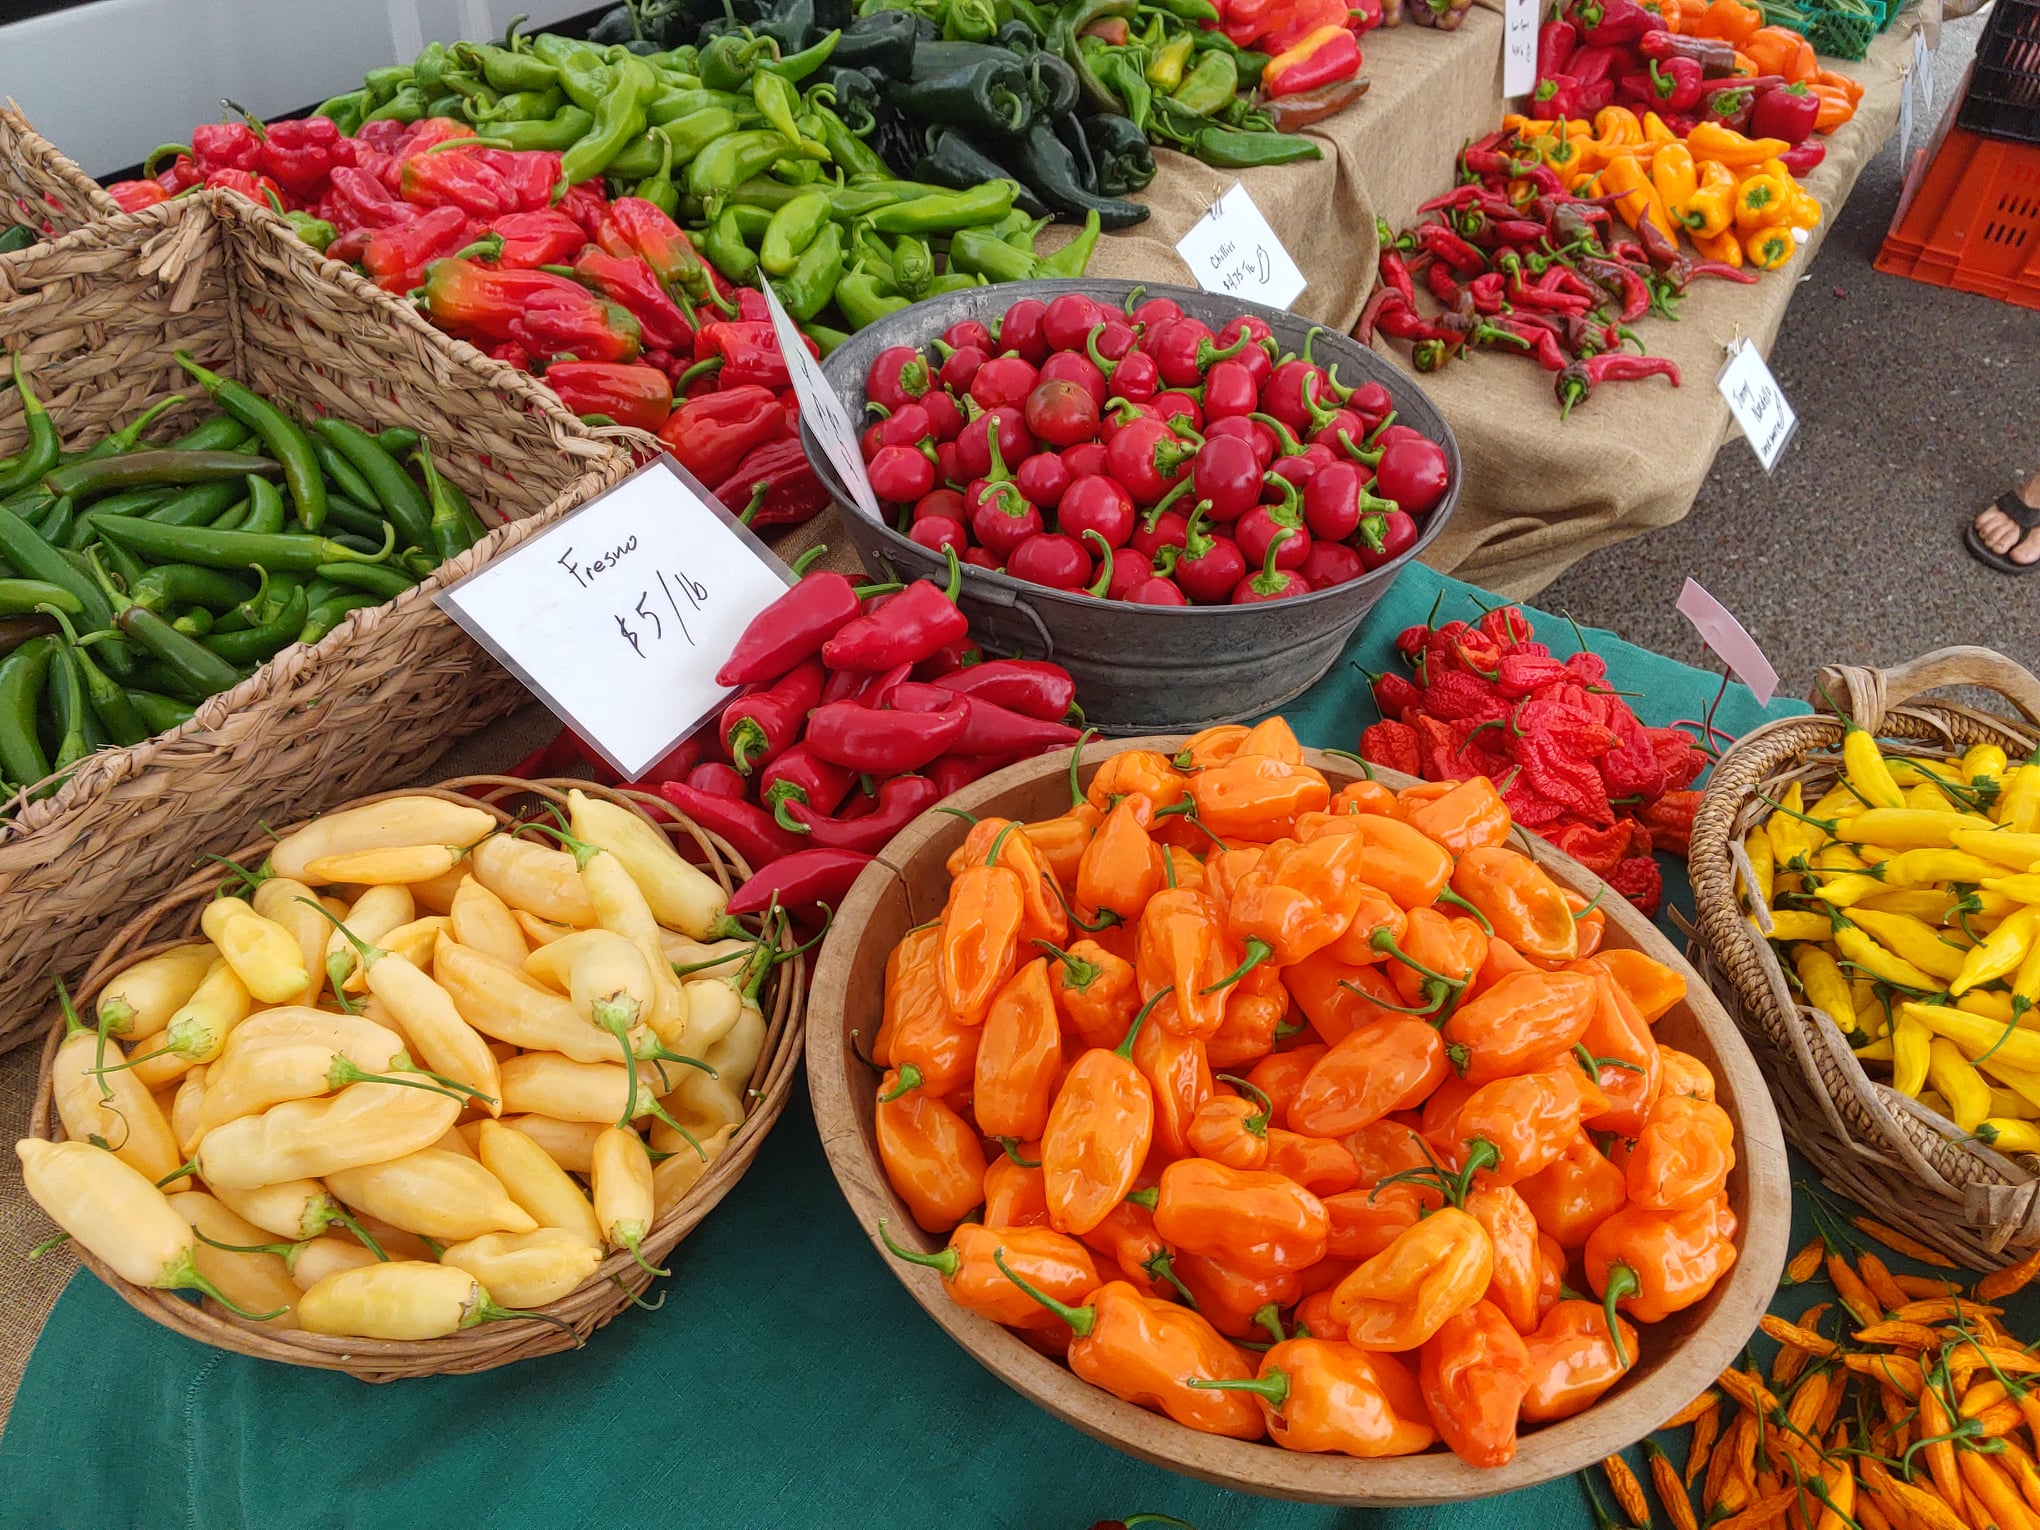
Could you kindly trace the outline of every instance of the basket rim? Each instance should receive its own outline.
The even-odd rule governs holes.
[[[80,1262],[139,1313],[189,1338],[259,1359],[346,1372],[368,1382],[474,1371],[579,1346],[549,1323],[527,1319],[503,1320],[434,1340],[398,1341],[319,1335],[300,1329],[272,1329],[234,1317],[211,1302],[129,1283],[91,1252],[73,1245]],[[794,953],[782,928],[774,947],[789,954],[767,979],[767,1038],[746,1090],[754,1105],[692,1185],[658,1216],[639,1247],[649,1263],[665,1257],[737,1185],[787,1106],[805,1049],[806,956]],[[653,795],[577,779],[472,775],[423,786],[367,794],[326,810],[331,813],[399,797],[429,796],[480,807],[506,826],[518,821],[496,799],[519,794],[560,801],[573,788],[628,807],[671,838],[684,834],[710,853],[709,869],[728,891],[750,874],[748,864],[726,843]],[[184,906],[209,898],[222,873],[215,867],[200,869],[125,923],[73,989],[81,1008],[115,975],[152,951],[190,939],[135,944],[138,937]],[[636,1302],[653,1277],[626,1251],[605,1251],[603,1261],[574,1291],[538,1310],[568,1323],[581,1341]],[[26,1134],[49,1141],[67,1140],[54,1108],[52,1068],[65,1033],[61,1011],[51,1006]],[[253,863],[273,840],[263,836],[231,858]],[[326,815],[319,814],[277,830],[279,837]],[[659,803],[660,815],[645,811],[647,801]]]

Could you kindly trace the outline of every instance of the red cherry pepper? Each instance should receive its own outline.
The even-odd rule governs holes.
[[[1184,315],[1180,305],[1171,298],[1149,298],[1127,308],[1129,317],[1136,328],[1151,332],[1164,321],[1178,319]],[[1141,289],[1136,288],[1129,298],[1142,296]]]
[[[1050,355],[1042,365],[1037,376],[1037,383],[1058,380],[1076,383],[1102,409],[1110,391],[1105,374],[1082,352],[1060,351]]]
[[[725,706],[719,721],[718,734],[736,769],[746,776],[795,743],[808,712],[820,703],[825,677],[820,661],[812,658],[802,662],[770,686],[740,695]]]
[[[1198,500],[1209,502],[1211,519],[1222,522],[1235,521],[1261,501],[1262,470],[1251,445],[1234,435],[1208,438],[1191,461],[1192,491]]]
[[[1019,540],[1007,553],[1006,570],[1013,577],[1052,588],[1067,590],[1081,590],[1091,578],[1091,559],[1079,539],[1063,534],[1037,531]]]
[[[1271,540],[1266,551],[1261,572],[1241,580],[1232,595],[1232,604],[1253,604],[1291,598],[1309,593],[1309,584],[1292,570],[1277,567],[1277,560],[1286,541],[1297,534],[1284,528]]]
[[[1106,462],[1105,449],[1102,442],[1088,442],[1064,450],[1061,455],[1072,480],[1087,476],[1106,474]]]
[[[1209,330],[1197,320],[1178,318],[1174,322],[1151,331],[1144,347],[1154,355],[1163,383],[1171,387],[1189,387],[1198,385],[1212,364],[1240,354],[1253,341],[1243,333],[1227,346],[1215,345]]]
[[[1211,534],[1203,529],[1206,516],[1205,507],[1200,504],[1187,526],[1184,546],[1166,568],[1192,601],[1209,604],[1226,602],[1247,571],[1247,564],[1237,544],[1228,536]],[[1165,568],[1164,559],[1157,559],[1158,570]]]
[[[1274,460],[1278,452],[1279,443],[1274,432],[1250,416],[1225,417],[1209,422],[1205,435],[1206,440],[1228,436],[1244,440],[1253,447],[1257,460],[1264,469]]]
[[[797,743],[767,763],[759,778],[759,801],[772,811],[779,826],[789,831],[806,832],[783,810],[782,803],[799,802],[817,814],[833,814],[849,794],[857,773],[819,759],[804,743]]]
[[[1038,452],[1024,460],[1015,472],[1013,481],[1023,496],[1045,513],[1055,511],[1060,504],[1070,482],[1069,470],[1060,456],[1053,452]]]
[[[869,615],[856,616],[820,646],[823,662],[834,670],[876,673],[901,664],[914,665],[949,644],[966,638],[969,622],[955,604],[961,585],[960,567],[952,560],[946,589],[928,580],[916,580]]]
[[[1137,419],[1125,425],[1106,441],[1108,472],[1125,487],[1138,506],[1153,506],[1184,477],[1198,449],[1178,440],[1168,427],[1154,420]]]
[[[1000,323],[995,348],[1014,352],[1024,359],[1037,364],[1047,357],[1050,349],[1043,327],[1046,313],[1045,305],[1036,299],[1024,298],[1012,304]]]
[[[988,477],[992,464],[992,432],[996,428],[998,449],[1007,461],[1020,461],[1034,452],[1034,442],[1020,410],[1011,406],[1002,406],[982,413],[964,427],[956,439],[957,461],[961,478],[972,479]]]
[[[1132,498],[1116,480],[1101,474],[1088,474],[1072,480],[1062,497],[1059,510],[1059,523],[1066,532],[1081,538],[1089,531],[1098,534],[1112,547],[1125,546],[1134,533],[1138,515]]]
[[[1315,589],[1327,588],[1360,577],[1366,567],[1359,552],[1343,543],[1319,538],[1312,543],[1309,555],[1297,571]]]
[[[894,346],[881,351],[873,360],[867,374],[866,397],[892,411],[919,399],[929,391],[931,380],[927,363],[918,351],[909,346]]]
[[[1099,551],[1099,562],[1096,576],[1086,591],[1098,599],[1127,600],[1135,588],[1153,578],[1153,564],[1147,555],[1129,546],[1113,547],[1108,546],[1095,530],[1084,533],[1085,541]]]
[[[810,917],[840,907],[852,884],[874,857],[871,853],[845,849],[817,847],[798,851],[775,860],[758,869],[730,895],[725,911],[733,916],[763,913],[775,905],[795,916]]]
[[[1029,429],[1037,440],[1057,448],[1074,445],[1096,438],[1099,425],[1099,408],[1097,400],[1077,382],[1058,377],[1040,381],[1025,395],[1023,416]]]
[[[922,400],[921,406],[927,413],[929,434],[938,443],[950,443],[956,441],[966,422],[965,415],[955,398],[944,392],[931,392]]]
[[[983,551],[970,546],[968,528],[961,522],[939,515],[915,520],[908,532],[909,539],[919,546],[935,552],[953,551],[967,561],[970,551]]]
[[[1065,293],[1047,303],[1043,319],[1043,334],[1051,348],[1058,351],[1074,351],[1083,348],[1087,335],[1102,321],[1104,312],[1095,301],[1081,293]]]
[[[1268,566],[1299,570],[1308,555],[1311,537],[1305,526],[1301,496],[1285,480],[1270,474],[1283,491],[1283,497],[1273,504],[1257,506],[1240,519],[1232,532],[1249,566],[1268,562]]]
[[[1317,473],[1304,488],[1302,499],[1304,515],[1310,530],[1317,537],[1337,542],[1346,541],[1360,527],[1363,516],[1372,513],[1385,513],[1397,507],[1373,494],[1361,469],[1351,462],[1335,462]]]
[[[920,774],[894,774],[880,783],[874,807],[853,817],[843,814],[833,818],[816,813],[804,805],[787,803],[786,814],[807,828],[806,840],[818,848],[877,853],[909,823],[940,800],[941,792],[935,782]],[[936,715],[869,712],[870,717],[881,719]],[[920,753],[918,749],[901,752],[901,758]],[[873,774],[888,767],[879,766],[870,768]],[[876,751],[867,751],[868,757],[875,757]]]
[[[1398,509],[1382,514],[1379,533],[1381,544],[1378,549],[1366,543],[1357,550],[1363,565],[1370,570],[1384,566],[1405,554],[1416,544],[1419,534],[1415,521],[1407,512]]]
[[[1159,606],[1188,606],[1189,598],[1176,583],[1169,578],[1156,575],[1145,580],[1130,591],[1126,598],[1130,603]]]
[[[686,782],[666,781],[658,787],[660,795],[699,826],[722,837],[748,864],[762,867],[801,848],[801,838],[787,833],[774,822],[772,814],[748,801],[715,796]]]
[[[1144,350],[1131,349],[1115,359],[1105,348],[1105,340],[1114,335],[1116,328],[1100,326],[1087,341],[1087,355],[1115,395],[1137,403],[1151,399],[1160,387],[1160,374],[1153,357]]]
[[[970,385],[969,397],[985,409],[1022,405],[1039,380],[1035,365],[1018,356],[1004,355],[990,359],[979,368]]]
[[[1239,359],[1235,358],[1215,364],[1204,384],[1203,415],[1207,421],[1250,414],[1258,408],[1259,387],[1250,367]]]
[[[932,519],[949,519],[961,527],[968,521],[968,509],[962,493],[950,488],[935,488],[916,502],[913,513],[914,523]]]
[[[886,445],[880,447],[868,463],[867,473],[873,492],[882,500],[894,503],[917,502],[932,491],[935,485],[935,465],[928,455],[910,445]]]
[[[1261,391],[1261,412],[1274,417],[1295,432],[1308,430],[1312,423],[1311,407],[1321,402],[1320,387],[1324,377],[1322,370],[1305,357],[1288,359],[1275,367]]]
[[[1151,516],[1137,527],[1132,536],[1130,545],[1159,565],[1161,552],[1166,548],[1182,549],[1186,545],[1189,527],[1189,518],[1178,511],[1167,510],[1157,516]]]
[[[944,343],[954,348],[974,345],[989,355],[995,348],[990,330],[981,322],[973,319],[959,321],[948,328],[941,337]]]
[[[944,357],[936,376],[943,387],[960,394],[968,392],[978,372],[991,357],[988,352],[974,345],[956,347]]]
[[[1231,361],[1247,369],[1257,389],[1270,378],[1278,348],[1268,324],[1257,318],[1244,315],[1237,316],[1222,327],[1217,338],[1221,345],[1229,345],[1243,334],[1252,342]]]

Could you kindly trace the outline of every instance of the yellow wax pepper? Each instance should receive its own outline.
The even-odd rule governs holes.
[[[1928,1078],[1950,1106],[1949,1117],[1965,1132],[1974,1131],[1990,1113],[1990,1088],[1982,1077],[1951,1041],[1936,1036],[1929,1045]]]
[[[1995,808],[1997,823],[2004,830],[2021,834],[2030,833],[2040,826],[2040,750],[2030,755],[2005,778]]]
[[[1976,986],[2019,968],[2033,948],[2036,929],[2040,929],[2040,907],[2026,906],[2007,916],[1985,941],[1967,954],[1949,985],[1949,992],[1959,996]]]
[[[1643,126],[1633,111],[1621,106],[1611,105],[1597,113],[1594,119],[1594,130],[1597,140],[1605,146],[1626,145],[1640,145],[1646,141]]]
[[[1644,114],[1641,120],[1643,138],[1646,143],[1656,143],[1662,145],[1668,145],[1682,142],[1659,114],[1654,111],[1649,111]]]
[[[1812,945],[1801,945],[1795,949],[1793,956],[1794,966],[1810,1003],[1827,1014],[1844,1034],[1856,1029],[1856,1011],[1847,982],[1833,958],[1826,952]]]

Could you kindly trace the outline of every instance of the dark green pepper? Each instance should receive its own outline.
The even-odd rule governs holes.
[[[1037,123],[1017,147],[1015,166],[1057,211],[1067,213],[1097,212],[1105,229],[1119,229],[1145,220],[1149,216],[1147,207],[1133,202],[1101,197],[1085,189],[1079,179],[1076,162],[1069,148],[1059,139],[1050,123]]]
[[[812,319],[831,299],[844,271],[844,239],[841,225],[829,220],[803,253],[790,274],[775,287],[790,316],[803,321]]]
[[[1010,172],[979,147],[967,134],[953,128],[935,128],[927,135],[927,152],[915,163],[914,172],[920,179],[959,189],[968,189],[994,180],[1010,178]],[[1013,206],[1038,217],[1049,210],[1032,190],[1022,185],[1015,198]]]
[[[900,10],[881,10],[860,18],[843,30],[831,60],[841,68],[875,70],[887,80],[904,80],[911,77],[919,34],[918,20],[912,12]]]
[[[1156,165],[1146,136],[1126,118],[1101,114],[1084,120],[1083,130],[1092,152],[1100,193],[1109,197],[1122,197],[1145,188],[1155,177]]]
[[[258,593],[241,578],[224,570],[183,563],[167,563],[152,567],[129,588],[129,594],[136,602],[161,613],[175,606],[198,606],[221,612]]]
[[[13,784],[25,786],[45,779],[52,771],[37,734],[37,715],[58,640],[52,636],[39,636],[19,645],[0,664],[0,774]]]
[[[810,88],[809,101],[814,101],[816,91],[825,87],[832,92],[831,106],[836,115],[860,138],[872,131],[883,100],[877,83],[864,70],[844,67],[838,64],[823,70],[820,75],[823,85]]]
[[[374,491],[378,505],[407,546],[430,546],[430,507],[424,494],[379,440],[347,422],[328,416],[317,423],[315,431],[349,461]]]
[[[1299,136],[1270,132],[1244,132],[1208,125],[1194,135],[1185,150],[1206,164],[1221,168],[1250,168],[1322,158],[1321,150],[1315,142]]]
[[[56,429],[45,408],[27,380],[21,355],[17,350],[11,357],[12,380],[22,402],[28,440],[23,452],[0,467],[0,499],[35,484],[58,465],[60,444]],[[61,494],[68,491],[59,489],[50,492]]]
[[[1027,74],[1020,61],[999,49],[999,55],[938,74],[895,84],[890,94],[894,106],[914,119],[998,137],[1025,133],[1035,118]]]
[[[1057,117],[1076,111],[1082,99],[1082,88],[1077,72],[1060,57],[1046,52],[1034,52],[1026,60],[1032,97],[1038,116]]]
[[[174,359],[204,387],[224,410],[242,422],[263,441],[282,468],[300,526],[314,534],[324,525],[326,486],[306,432],[281,409],[242,385],[199,366],[187,352],[177,351]],[[251,465],[248,471],[262,471]]]
[[[296,638],[306,619],[309,609],[304,589],[300,587],[291,591],[273,616],[263,624],[240,631],[222,634],[215,633],[202,638],[203,646],[224,660],[241,665],[264,662]]]
[[[751,27],[755,35],[773,38],[782,56],[796,54],[808,45],[816,30],[814,0],[775,0],[767,6]]]

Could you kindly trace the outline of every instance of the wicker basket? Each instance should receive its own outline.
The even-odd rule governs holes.
[[[165,1326],[208,1345],[263,1359],[347,1373],[365,1381],[381,1382],[431,1375],[472,1373],[572,1347],[627,1309],[653,1278],[628,1252],[613,1253],[580,1288],[541,1310],[571,1327],[576,1338],[548,1323],[515,1319],[486,1324],[440,1340],[396,1342],[273,1330],[235,1317],[209,1299],[199,1301],[129,1283],[81,1248],[78,1258],[135,1310]],[[660,1215],[640,1246],[647,1262],[656,1264],[695,1228],[744,1175],[789,1099],[804,1044],[806,957],[793,954],[775,969],[760,997],[769,1030],[749,1086],[752,1109],[732,1140],[679,1202]],[[654,803],[658,811],[644,814],[731,891],[750,871],[728,843],[680,817],[660,798],[575,780],[522,781],[485,775],[447,781],[429,792],[470,802],[478,798],[507,824],[544,801],[564,808],[569,787],[643,811],[641,803]],[[135,915],[113,936],[74,989],[81,1008],[133,961],[191,939],[222,877],[215,867],[191,877],[167,896]],[[31,1135],[55,1141],[65,1137],[51,1105],[51,1069],[63,1032],[61,1016],[52,1011],[29,1127]],[[241,847],[236,859],[255,865],[272,842],[266,837]],[[415,790],[360,799],[420,794]]]
[[[1771,816],[1771,805],[1796,780],[1810,803],[1831,787],[1838,774],[1843,725],[1831,712],[1770,722],[1736,743],[1715,768],[1693,827],[1689,860],[1697,914],[1692,950],[1695,962],[1748,1034],[1775,1095],[1787,1133],[1831,1187],[1854,1198],[1873,1216],[1910,1233],[1969,1268],[1989,1269],[2010,1261],[2010,1249],[2040,1244],[2040,1185],[2029,1159],[2022,1165],[1964,1136],[1954,1124],[1868,1075],[1831,1019],[1796,999],[1776,954],[1743,909],[1747,862],[1739,847],[1749,828]],[[1921,756],[1956,755],[1975,743],[1995,743],[2016,759],[2040,744],[2040,681],[2016,663],[1988,649],[1959,647],[1940,650],[1888,671],[1836,665],[1823,672],[1821,684],[1858,725]],[[1984,688],[2012,703],[2033,727],[1956,701],[1920,699],[1927,691],[1956,686]]]
[[[0,1050],[26,1038],[47,991],[47,974],[84,966],[109,930],[191,872],[197,853],[245,842],[262,814],[299,818],[393,781],[417,778],[453,741],[522,705],[527,693],[433,604],[432,595],[628,473],[631,454],[584,427],[537,381],[437,332],[404,305],[302,244],[277,217],[232,194],[202,193],[84,229],[0,261],[0,351],[20,348],[68,446],[93,440],[174,391],[198,394],[171,355],[180,348],[308,417],[330,412],[370,427],[414,425],[434,444],[436,460],[498,530],[390,604],[353,613],[318,645],[288,647],[246,682],[203,703],[191,723],[132,748],[103,750],[81,763],[55,795],[25,806],[0,832]],[[0,455],[23,441],[20,405],[12,389],[0,394]],[[165,435],[186,428],[202,407],[197,401],[162,422]]]
[[[0,109],[0,231],[19,225],[29,226],[46,236],[59,236],[121,213],[121,209],[95,181],[33,129],[11,98]]]

